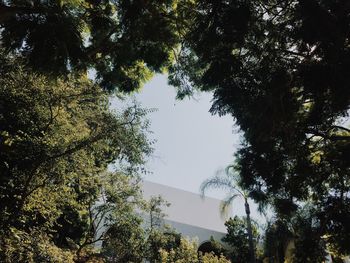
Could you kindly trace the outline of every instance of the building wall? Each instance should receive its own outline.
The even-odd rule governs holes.
[[[165,223],[170,225],[173,227],[184,236],[189,238],[193,238],[197,240],[198,241],[198,245],[200,245],[205,242],[210,240],[210,237],[213,237],[215,240],[220,241],[225,235],[225,233],[220,232],[202,228],[190,225],[180,223],[171,221],[169,220],[165,220]]]
[[[169,207],[162,207],[163,211],[166,215],[164,223],[173,227],[178,232],[184,236],[193,239],[197,239],[199,245],[207,241],[212,237],[219,242],[226,235],[226,229],[224,225],[225,219],[220,214],[220,200],[212,198],[208,198],[202,199],[199,194],[189,192],[159,184],[145,181],[142,187],[144,199],[148,200],[153,196],[162,196],[162,198],[171,204]],[[103,227],[98,230],[97,236],[100,236],[106,229]],[[149,220],[148,215],[144,214],[143,215],[146,225]],[[102,247],[102,242],[96,242],[96,247]]]
[[[145,199],[148,200],[153,196],[161,195],[163,199],[169,202],[172,205],[164,208],[164,213],[168,215],[165,218],[165,222],[175,228],[179,232],[185,236],[193,238],[198,238],[199,244],[210,239],[212,235],[216,240],[220,241],[227,231],[224,225],[225,219],[220,214],[220,205],[221,201],[217,199],[207,197],[203,199],[197,194],[163,185],[146,181],[143,184],[143,194]]]

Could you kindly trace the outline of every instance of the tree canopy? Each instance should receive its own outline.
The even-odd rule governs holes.
[[[251,262],[251,256],[249,240],[249,234],[247,230],[247,219],[238,217],[239,216],[235,216],[224,223],[227,229],[227,234],[223,237],[222,241],[226,242],[230,247],[229,251],[229,255],[232,262],[243,263],[247,262]],[[254,245],[255,255],[257,251],[257,246],[259,242],[259,233],[257,225],[253,223],[252,228],[252,233],[255,246]]]
[[[326,247],[327,240],[320,232],[319,223],[314,216],[315,208],[308,205],[306,205],[291,217],[281,218],[274,218],[267,223],[264,240],[264,255],[271,260],[278,262],[324,262],[328,252],[334,258],[340,259],[339,255],[333,254],[334,251]]]
[[[242,187],[250,191],[250,195],[258,202],[272,204],[277,213],[287,214],[295,211],[302,202],[311,201],[321,211],[318,217],[324,234],[334,238],[332,242],[341,243],[343,248],[347,247],[348,242],[340,241],[349,238],[348,224],[344,221],[350,213],[350,172],[349,168],[350,132],[348,119],[350,100],[350,75],[348,71],[350,63],[350,50],[349,41],[350,23],[349,19],[350,7],[348,1],[305,0],[277,1],[243,0],[221,1],[191,1],[187,10],[191,26],[186,33],[178,55],[179,63],[172,68],[170,76],[173,84],[180,86],[179,96],[190,94],[194,87],[204,91],[213,91],[214,97],[211,113],[220,115],[231,114],[244,134],[244,141],[236,156],[236,168],[240,173]],[[339,233],[345,236],[337,238]]]
[[[144,119],[146,111],[135,105],[115,113],[109,109],[109,98],[102,90],[84,77],[75,76],[66,81],[51,79],[24,69],[19,60],[15,60],[6,56],[0,56],[0,103],[1,107],[0,122],[0,206],[1,210],[0,223],[0,261],[5,262],[22,262],[26,257],[31,262],[41,262],[40,257],[47,246],[47,252],[59,253],[63,248],[79,252],[88,245],[94,244],[98,222],[107,227],[124,218],[132,218],[140,196],[137,184],[137,174],[140,170],[146,157],[151,151],[150,143],[146,137],[147,123]],[[115,172],[108,172],[107,167],[113,163],[115,167]],[[70,262],[67,258],[61,262]]]
[[[165,263],[184,263],[182,262],[191,263],[229,263],[231,262],[222,255],[221,256],[217,256],[212,253],[206,253],[203,255],[198,255],[197,248],[197,243],[192,240],[187,240],[182,238],[179,246],[175,248],[168,251],[164,249],[160,249],[161,258],[160,262]]]
[[[349,254],[350,226],[350,130],[349,126],[350,78],[348,71],[350,64],[350,3],[345,0],[270,0],[122,0],[118,1],[70,0],[29,1],[3,0],[0,4],[0,44],[1,52],[0,61],[0,207],[3,212],[0,222],[8,232],[38,233],[35,238],[47,239],[53,242],[53,238],[42,235],[41,229],[59,228],[57,223],[64,209],[67,221],[72,217],[81,219],[82,206],[102,195],[100,176],[116,159],[129,166],[124,172],[129,173],[143,163],[143,157],[151,151],[141,122],[145,112],[135,106],[115,115],[109,110],[106,90],[131,91],[138,89],[154,72],[167,71],[170,83],[178,87],[179,98],[189,95],[194,89],[213,92],[214,98],[211,113],[220,115],[231,114],[244,134],[244,140],[236,155],[234,166],[240,175],[240,185],[260,204],[271,204],[279,216],[291,215],[307,202],[315,208],[312,216],[317,228],[317,235],[322,236],[332,251],[342,255]],[[95,79],[93,83],[87,79],[87,74]]]
[[[177,20],[177,0],[153,0],[149,1],[139,0],[135,1],[125,0],[119,1],[69,0],[65,1],[57,0],[49,1],[0,1],[0,28],[1,46],[9,52],[20,54],[24,57],[28,66],[37,71],[56,76],[61,76],[69,72],[93,70],[96,78],[103,87],[109,90],[119,89],[117,90],[129,91],[137,89],[154,71],[159,72],[172,60],[171,51],[178,42]]]

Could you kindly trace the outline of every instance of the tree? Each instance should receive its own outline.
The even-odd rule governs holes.
[[[292,222],[295,234],[295,238],[294,243],[295,247],[293,251],[293,262],[299,263],[306,262],[324,262],[326,258],[327,254],[326,249],[326,242],[323,238],[322,233],[320,229],[319,221],[313,216],[313,211],[309,211],[305,209],[293,217]]]
[[[333,208],[338,207],[342,214],[348,216],[350,212],[348,205],[350,201],[350,179],[349,168],[350,134],[348,119],[350,100],[349,86],[350,76],[347,71],[350,64],[349,30],[350,24],[347,18],[350,12],[350,4],[346,1],[335,1],[319,0],[263,1],[257,0],[203,1],[188,1],[188,9],[183,9],[190,21],[179,54],[179,62],[170,69],[170,77],[173,84],[180,86],[179,96],[188,94],[195,88],[204,91],[212,91],[215,97],[210,111],[214,114],[232,114],[244,135],[244,141],[236,156],[242,180],[242,187],[250,192],[252,198],[259,202],[268,202],[274,206],[277,213],[288,214],[298,209],[298,203],[312,200],[315,207],[322,211],[321,219],[325,235],[330,237],[339,251],[345,251],[349,247],[345,241],[349,238],[348,224],[335,214]],[[340,232],[343,238],[335,238]]]
[[[201,192],[203,197],[206,191],[210,188],[223,189],[229,191],[226,199],[223,200],[221,213],[224,213],[226,209],[230,206],[235,198],[239,197],[243,198],[244,202],[247,221],[247,229],[249,244],[250,263],[255,263],[256,259],[254,241],[252,228],[250,216],[250,209],[248,201],[248,193],[239,188],[237,181],[237,175],[232,171],[232,167],[228,167],[225,171],[224,176],[220,175],[216,175],[215,177],[205,180],[201,185]]]
[[[194,241],[190,241],[185,239],[181,239],[180,245],[176,248],[169,251],[163,249],[162,248],[160,252],[161,256],[161,263],[184,263],[182,262],[191,263],[231,263],[223,256],[216,256],[212,254],[198,255],[197,248],[197,243]]]
[[[161,251],[169,251],[178,249],[181,245],[181,241],[182,237],[180,233],[176,232],[175,230],[170,227],[164,227],[160,229],[154,229],[151,231],[148,230],[146,234],[146,242],[145,257],[149,262],[153,263],[157,263],[161,261]]]
[[[145,256],[144,249],[145,251],[145,234],[141,224],[141,219],[135,216],[131,218],[129,217],[120,219],[108,228],[108,230],[104,236],[105,237],[102,250],[102,255],[106,262],[142,262]]]
[[[111,210],[105,208],[111,206],[110,202],[98,205],[97,210],[98,215],[94,222],[102,222],[105,231],[98,231],[97,235],[94,235],[95,239],[90,242],[103,241],[102,252],[98,255],[107,262],[142,262],[145,260],[152,263],[156,263],[161,262],[161,250],[166,251],[177,250],[180,246],[182,236],[169,226],[162,224],[162,221],[165,214],[162,210],[162,206],[170,206],[167,202],[159,196],[153,196],[149,201],[134,199],[135,204],[138,205],[137,209],[129,204],[132,203],[130,197],[136,196],[131,194],[124,194],[124,198],[119,202],[115,203],[119,206]],[[121,189],[125,193],[127,188],[131,191],[135,191],[135,187],[131,185],[125,187],[121,187],[119,182],[119,192]],[[154,220],[149,220],[138,213],[148,216]],[[110,189],[113,192],[116,187],[111,184]],[[124,210],[120,207],[125,207],[126,211],[122,212]]]
[[[267,226],[265,231],[264,240],[264,256],[268,258],[269,262],[277,263],[281,262],[285,262],[286,258],[286,252],[290,243],[294,241],[294,234],[287,220],[284,220],[279,218],[275,220],[267,222]]]
[[[110,2],[112,1],[74,0],[61,1],[52,0],[48,1],[0,1],[0,25],[1,47],[12,53],[20,54],[25,58],[26,64],[36,71],[40,71],[51,76],[63,76],[70,72],[86,72],[86,70],[93,70],[99,83],[108,90],[120,89],[118,90],[129,91],[139,88],[145,80],[147,80],[154,71],[161,72],[172,60],[172,51],[179,41],[177,17],[177,0],[132,1],[126,0]]]
[[[231,249],[229,253],[230,254],[230,258],[232,262],[243,263],[251,261],[251,257],[250,242],[249,235],[247,229],[247,222],[246,218],[240,218],[237,216],[233,217],[235,218],[231,218],[224,223],[227,229],[227,233],[222,240],[226,243],[229,244]],[[259,238],[259,234],[257,226],[253,223],[252,229],[253,240],[254,244],[258,244]]]
[[[327,252],[326,240],[322,233],[320,222],[317,218],[315,209],[308,204],[304,204],[304,206],[290,217],[279,218],[275,218],[268,223],[265,233],[264,244],[265,256],[272,262],[323,262],[326,260]]]
[[[166,215],[163,210],[165,207],[169,207],[170,203],[163,199],[161,195],[156,196],[151,196],[150,199],[145,202],[144,213],[146,218],[144,224],[146,235],[146,240],[145,257],[149,262],[154,263],[160,262],[161,258],[160,250],[162,249],[167,251],[178,248],[180,246],[181,234],[174,229],[170,226],[165,224],[164,219]]]
[[[101,194],[98,199],[85,205],[88,212],[87,229],[83,234],[80,242],[76,242],[78,248],[76,253],[79,259],[84,262],[92,256],[96,256],[108,261],[114,262],[115,260],[123,262],[129,260],[134,261],[144,256],[143,250],[145,245],[145,234],[142,225],[142,218],[136,213],[137,209],[141,209],[143,202],[139,182],[139,178],[121,173],[111,173],[107,172],[100,176],[100,180]],[[76,224],[80,222],[73,219],[69,222]],[[95,248],[102,245],[102,251]],[[63,236],[67,236],[64,230]]]
[[[223,244],[213,238],[213,236],[211,236],[209,241],[207,241],[201,244],[198,248],[198,252],[204,254],[212,254],[217,256],[224,255],[222,256],[227,256],[228,254],[228,252],[226,248],[225,248]]]
[[[166,215],[163,211],[163,207],[168,207],[172,204],[163,199],[161,195],[157,195],[159,196],[151,196],[150,200],[147,201],[145,205],[145,209],[144,209],[147,214],[147,215],[149,222],[149,228],[151,232],[155,229],[163,227],[164,219]]]
[[[348,68],[350,64],[349,29],[350,4],[346,1],[312,0],[268,1],[254,0],[138,1],[98,2],[90,1],[2,1],[0,5],[0,45],[12,56],[20,55],[28,66],[36,72],[44,72],[49,76],[62,76],[57,82],[62,84],[67,72],[76,74],[96,70],[96,79],[105,89],[129,91],[137,88],[153,73],[169,67],[170,82],[179,87],[179,97],[190,93],[194,87],[204,91],[214,91],[214,102],[210,112],[220,114],[231,114],[244,133],[244,143],[236,155],[241,177],[241,184],[257,202],[271,203],[278,214],[289,214],[297,210],[301,202],[310,201],[321,212],[317,215],[321,225],[322,234],[339,254],[349,254],[349,250],[350,180],[349,172],[350,132],[347,121],[350,101]],[[93,128],[82,131],[82,137],[76,136],[71,141],[49,145],[40,144],[41,139],[30,115],[22,125],[30,127],[31,133],[13,135],[8,128],[1,130],[1,156],[10,155],[0,164],[1,173],[11,171],[14,179],[5,180],[3,189],[11,189],[12,185],[20,185],[23,166],[38,165],[40,157],[57,156],[50,150],[62,153],[69,143],[79,148],[92,142],[81,139]],[[9,219],[9,214],[19,211],[24,199],[15,193],[18,189],[14,189],[6,198],[13,206],[6,207],[4,214],[5,221]],[[29,207],[33,218],[43,218],[42,222],[53,222],[47,218],[57,216],[56,210],[51,207],[52,213],[36,213]],[[54,159],[43,159],[40,174],[53,173],[49,166]],[[35,190],[36,200],[43,200],[50,193],[55,189],[46,189],[41,192]],[[24,116],[31,110],[27,106],[13,115]],[[54,172],[62,177],[63,171],[68,166],[68,161]],[[2,73],[14,66],[1,63]],[[1,112],[14,105],[13,100],[1,108]],[[44,92],[39,93],[42,98],[35,97],[36,101],[46,101]],[[26,150],[20,151],[10,147],[10,143]],[[6,90],[2,97],[15,98]],[[1,85],[12,87],[11,79]],[[14,158],[18,162],[8,164],[8,158]],[[24,77],[25,81],[18,84],[25,86],[30,79]],[[75,122],[67,122],[69,132]],[[31,104],[27,93],[25,104]],[[60,135],[62,140],[65,135],[62,128]],[[58,126],[66,128],[63,121]],[[48,86],[57,87],[51,81]],[[50,108],[39,103],[45,110]],[[24,181],[24,191],[28,190]],[[77,151],[81,154],[91,152]],[[48,207],[42,205],[43,211]],[[41,180],[37,186],[45,182]]]
[[[135,105],[113,113],[109,108],[109,99],[100,87],[96,86],[83,76],[69,76],[67,81],[51,79],[24,69],[19,58],[8,57],[0,53],[0,108],[0,207],[2,212],[0,216],[0,258],[2,262],[21,261],[18,256],[35,261],[43,261],[30,255],[47,255],[39,250],[47,248],[49,253],[59,253],[67,250],[76,258],[80,255],[73,255],[92,241],[94,223],[91,210],[100,197],[105,197],[107,204],[98,205],[98,211],[112,215],[125,216],[132,214],[139,194],[136,186],[137,174],[141,169],[145,158],[151,151],[150,145],[146,137],[147,124],[143,119],[147,111],[140,109]],[[105,173],[110,164],[115,164],[116,173]],[[64,258],[72,258],[71,254]],[[16,254],[19,250],[24,253]]]
[[[11,232],[7,232],[2,229],[1,232],[1,241],[0,254],[1,262],[7,263],[20,262],[28,262],[32,263],[39,262],[46,262],[69,263],[74,263],[74,252],[67,249],[57,247],[52,241],[48,235],[39,231],[34,230],[30,233],[23,232],[16,229],[11,229]]]

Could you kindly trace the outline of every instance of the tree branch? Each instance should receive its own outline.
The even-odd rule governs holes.
[[[350,135],[332,135],[325,133],[327,132],[323,132],[313,129],[308,129],[307,132],[316,136],[318,136],[331,141],[342,141],[342,140],[346,141],[350,141]],[[344,128],[344,129],[348,130],[345,128]]]

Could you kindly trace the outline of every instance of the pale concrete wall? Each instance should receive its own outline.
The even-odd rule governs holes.
[[[145,181],[142,187],[144,199],[148,200],[153,196],[161,195],[163,199],[170,203],[172,205],[163,208],[166,215],[164,222],[174,228],[185,237],[197,239],[199,245],[206,241],[210,240],[211,235],[215,240],[220,241],[226,235],[226,229],[224,225],[225,219],[220,216],[220,200],[212,198],[207,198],[203,199],[197,194],[158,184]],[[144,214],[143,215],[146,224],[148,221],[148,215]],[[106,229],[102,228],[98,232],[98,237]],[[95,247],[101,247],[102,243],[98,242]]]
[[[220,214],[220,206],[221,200],[207,197],[203,199],[197,194],[163,185],[145,181],[142,186],[144,199],[148,200],[153,196],[161,195],[163,199],[170,203],[170,207],[164,207],[163,210],[166,215],[164,223],[173,227],[174,228],[185,237],[197,240],[199,245],[207,241],[212,237],[219,242],[226,235],[225,219]],[[145,214],[144,216],[147,222],[147,217]]]
[[[219,241],[225,236],[225,233],[220,232],[202,228],[190,225],[180,223],[171,221],[169,220],[165,220],[165,223],[170,225],[173,227],[186,238],[195,239],[198,241],[198,245],[199,245],[207,241],[209,241],[211,236],[216,240]]]
[[[146,200],[153,196],[161,195],[165,200],[172,204],[168,207],[164,208],[164,213],[167,214],[166,219],[170,221],[200,228],[220,233],[226,233],[226,229],[224,225],[225,219],[220,216],[220,200],[207,197],[203,199],[197,194],[163,185],[145,181],[143,184],[143,195]]]

